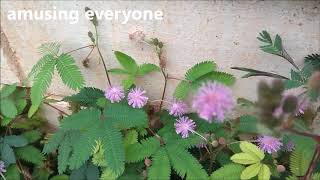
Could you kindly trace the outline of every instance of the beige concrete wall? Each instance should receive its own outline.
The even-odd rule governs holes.
[[[84,7],[88,6],[95,10],[118,10],[129,9],[136,10],[162,10],[164,14],[163,21],[136,21],[132,20],[125,24],[115,21],[101,21],[99,28],[102,52],[109,68],[119,67],[112,50],[122,51],[132,56],[140,63],[146,62],[157,63],[156,55],[151,49],[143,44],[136,43],[128,38],[128,33],[138,30],[143,30],[148,37],[159,37],[165,44],[165,53],[167,60],[167,67],[170,74],[177,77],[182,77],[186,70],[194,64],[205,59],[212,59],[218,64],[220,69],[240,77],[242,73],[230,69],[231,66],[244,66],[277,73],[288,76],[290,64],[278,57],[263,53],[258,49],[259,43],[256,38],[259,32],[265,29],[273,34],[278,33],[282,36],[285,47],[298,64],[302,64],[304,55],[320,52],[320,1],[295,1],[291,0],[267,1],[249,1],[243,0],[241,1],[155,1],[151,2],[145,1],[47,1],[1,1],[1,28],[7,40],[1,42],[1,83],[10,83],[23,79],[40,57],[36,49],[41,43],[53,41],[61,42],[63,50],[67,51],[90,43],[86,33],[92,29],[91,23],[84,18]],[[65,21],[8,21],[7,16],[7,11],[26,9],[34,10],[45,9],[51,9],[54,5],[59,10],[78,10],[83,13],[79,22],[72,25]],[[108,84],[96,51],[91,57],[92,61],[89,68],[82,67],[81,62],[89,50],[83,50],[73,54],[85,77],[87,86],[95,86],[103,89]],[[138,85],[142,85],[153,99],[160,99],[160,90],[163,85],[163,80],[160,74],[154,73],[149,76],[138,81]],[[234,87],[235,96],[253,99],[256,97],[255,93],[257,78],[239,79]],[[66,95],[72,93],[56,76],[49,92],[56,95]],[[169,98],[178,82],[170,80],[166,97]],[[118,81],[122,77],[116,76],[111,76],[113,82]]]

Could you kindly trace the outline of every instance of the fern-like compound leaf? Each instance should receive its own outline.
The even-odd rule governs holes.
[[[48,42],[50,43],[45,43],[41,45],[38,49],[41,54],[46,55],[50,55],[57,56],[59,52],[60,47],[61,45],[59,43],[55,42]]]
[[[67,96],[62,100],[66,101],[76,103],[82,106],[91,107],[96,107],[97,105],[96,103],[99,98],[101,98],[105,97],[103,91],[99,89],[92,87],[85,87],[81,89],[80,92],[71,96]]]
[[[42,57],[40,59],[32,68],[28,75],[28,80],[33,80],[36,75],[37,77],[37,75],[45,64],[46,64],[46,62],[53,58],[53,56],[49,54],[48,54],[46,55],[45,55]]]
[[[232,75],[224,72],[220,72],[214,71],[209,73],[208,73],[198,78],[194,84],[197,86],[202,85],[203,82],[210,81],[215,81],[223,84],[229,86],[233,85],[235,82],[235,77]]]
[[[191,89],[190,86],[192,84],[186,81],[181,81],[176,88],[173,95],[174,95],[175,98],[180,99],[185,99],[188,95]]]
[[[205,179],[209,178],[206,172],[196,158],[194,158],[186,149],[185,151],[182,147],[171,145],[173,146],[166,146],[167,151],[170,161],[171,164],[173,168],[178,174],[182,179],[186,176],[187,179]]]
[[[66,170],[70,156],[72,150],[70,134],[68,134],[61,143],[58,150],[58,170],[59,174],[61,174]]]
[[[123,141],[122,136],[119,130],[118,130],[113,127],[111,122],[107,121],[105,123],[104,131],[102,139],[103,147],[105,147],[105,156],[108,167],[109,168],[118,176],[122,174],[124,170],[125,159],[125,155]]]
[[[93,124],[97,124],[99,120],[100,112],[98,109],[82,109],[84,110],[80,110],[79,112],[72,115],[64,118],[60,126],[62,130],[84,130],[90,128]]]
[[[245,167],[241,165],[237,164],[235,164],[231,163],[224,166],[213,172],[210,177],[211,180],[239,180],[240,178],[241,173],[244,169]]]
[[[138,75],[142,76],[152,72],[159,72],[160,70],[161,69],[157,66],[153,64],[147,63],[143,64],[138,67],[138,70],[137,75]]]
[[[68,54],[62,54],[57,58],[56,62],[57,61],[56,67],[59,74],[61,78],[64,83],[65,84],[72,89],[75,90],[79,89],[83,87],[85,83],[84,84],[84,79],[81,73],[72,56]]]
[[[109,121],[113,123],[113,125],[122,129],[128,129],[132,127],[145,127],[147,126],[147,122],[148,120],[147,115],[144,110],[140,109],[135,109],[126,104],[118,103],[114,103],[107,106],[109,107],[104,110],[104,116],[106,119],[106,121]]]
[[[296,148],[292,153],[290,156],[290,169],[293,174],[293,175],[298,176],[304,176],[308,168],[312,158],[312,155],[313,153],[308,152],[308,149],[304,149],[300,148],[298,149]]]
[[[156,180],[160,179],[164,180],[166,179],[170,179],[170,175],[171,171],[170,162],[166,151],[164,148],[160,148],[152,157],[152,165],[148,170],[148,179],[152,180]]]
[[[50,137],[48,142],[44,145],[43,152],[45,154],[51,153],[52,152],[57,149],[59,145],[63,140],[65,136],[65,131],[61,130],[58,131]]]
[[[195,65],[186,72],[185,78],[188,80],[193,81],[199,78],[204,75],[213,71],[216,69],[216,63],[212,61],[205,61],[200,63],[199,63]]]
[[[43,163],[44,157],[42,153],[35,147],[31,145],[27,145],[27,146],[16,148],[14,150],[17,157],[18,158],[24,160],[24,161],[32,163],[36,165],[41,165]]]
[[[125,154],[126,156],[126,162],[138,162],[142,160],[147,157],[149,157],[155,153],[160,147],[160,143],[158,139],[154,137],[151,137],[141,141],[140,143],[136,143],[128,146],[128,147]]]
[[[55,64],[55,60],[51,54],[50,56],[34,79],[33,85],[32,86],[30,96],[32,104],[32,105],[29,111],[28,116],[30,117],[35,113],[42,101],[43,97],[43,96],[49,87],[51,83],[54,71]]]

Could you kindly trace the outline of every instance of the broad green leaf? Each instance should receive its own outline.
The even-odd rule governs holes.
[[[117,51],[114,52],[114,53],[116,57],[119,62],[123,67],[124,68],[129,72],[134,75],[137,73],[138,67],[138,66],[133,58],[121,52]]]
[[[268,166],[264,164],[263,163],[258,174],[258,179],[261,180],[269,180],[271,175],[271,174],[270,170]]]
[[[20,177],[20,171],[17,165],[15,164],[10,165],[8,168],[7,168],[5,173],[4,174],[7,180],[18,180],[22,179]]]
[[[24,160],[24,161],[32,163],[39,166],[42,165],[43,161],[45,157],[43,155],[40,150],[31,145],[26,145],[28,146],[18,147],[20,148],[15,148],[15,150],[14,150],[17,156],[17,158]]]
[[[129,75],[127,78],[122,81],[122,86],[123,86],[125,90],[128,90],[133,84],[134,86],[135,80],[134,76]]]
[[[252,164],[260,162],[260,160],[257,156],[253,154],[243,153],[238,153],[236,154],[235,154],[230,158],[233,162],[241,164]]]
[[[108,72],[116,74],[129,74],[129,72],[125,70],[118,68],[115,68],[108,70]]]
[[[0,99],[4,99],[3,98],[7,97],[13,93],[16,89],[17,85],[16,87],[16,83],[11,85],[6,85],[1,89],[0,93],[0,97],[1,97]]]
[[[27,131],[23,133],[22,132],[22,136],[26,139],[27,139],[28,143],[33,143],[37,141],[41,138],[41,133],[39,131],[35,130],[30,130],[32,131]]]
[[[240,179],[241,177],[241,180],[245,180],[250,179],[257,175],[258,175],[259,172],[262,166],[262,164],[260,163],[257,163],[253,164],[247,167],[242,171],[241,175]]]
[[[5,136],[4,139],[4,143],[5,143],[13,147],[21,147],[27,145],[28,142],[27,139],[22,136],[12,135],[8,136]]]
[[[14,103],[15,102],[8,98],[4,98],[6,99],[1,99],[0,101],[1,114],[2,114],[7,117],[10,118],[15,118],[15,116],[16,116],[18,112],[16,107]]]
[[[146,74],[154,71],[159,72],[160,70],[161,69],[157,66],[153,64],[147,63],[145,64],[141,64],[143,65],[139,66],[138,70],[137,75],[141,76],[146,75]]]
[[[16,161],[15,155],[13,149],[7,144],[3,144],[1,147],[0,151],[1,151],[0,155],[1,153],[2,162],[3,160],[6,166],[7,166],[11,164],[14,164]]]
[[[1,126],[7,126],[12,120],[12,118],[10,118],[4,117],[1,121]]]
[[[62,175],[57,175],[49,179],[52,180],[69,180],[69,177],[67,175],[61,174]]]
[[[263,151],[262,151],[255,145],[249,142],[243,141],[240,144],[240,149],[245,153],[247,153],[251,155],[255,155],[257,157],[261,160],[265,159],[264,158],[264,154]]]

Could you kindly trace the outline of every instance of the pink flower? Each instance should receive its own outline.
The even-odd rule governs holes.
[[[132,106],[134,108],[141,108],[147,103],[148,99],[149,98],[145,96],[146,91],[140,88],[136,88],[138,87],[135,88],[130,90],[130,92],[128,94],[128,104]]]
[[[257,139],[259,147],[265,152],[268,152],[270,154],[274,152],[276,152],[281,149],[279,148],[283,145],[282,144],[279,139],[269,136],[262,136]]]
[[[214,118],[219,122],[223,122],[225,117],[225,113],[233,108],[234,104],[231,91],[230,89],[223,85],[215,82],[209,82],[207,83],[202,85],[199,89],[193,100],[192,105],[192,106],[196,111],[199,115],[199,117],[200,117],[206,120],[210,123],[212,122]]]
[[[293,141],[289,140],[285,146],[285,150],[289,152],[291,152],[295,149],[295,145]]]
[[[184,102],[176,100],[177,99],[174,99],[172,104],[171,105],[169,109],[169,111],[170,109],[169,114],[174,116],[176,117],[184,115],[186,112],[187,114],[187,104],[184,103]]]
[[[196,126],[194,122],[192,121],[194,120],[188,119],[190,118],[183,116],[185,117],[179,117],[181,118],[177,119],[176,123],[174,124],[176,131],[177,134],[181,134],[182,138],[187,138],[189,136],[189,132],[193,133]]]
[[[105,97],[111,101],[111,103],[118,102],[120,102],[125,96],[124,91],[122,86],[111,86],[113,87],[108,87],[105,91]]]

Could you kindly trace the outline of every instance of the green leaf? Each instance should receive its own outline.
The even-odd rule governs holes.
[[[180,81],[180,82],[176,88],[173,95],[174,95],[175,98],[180,99],[185,99],[188,95],[191,89],[190,86],[191,84],[189,82],[185,81]]]
[[[14,103],[11,99],[7,98],[3,99],[1,99],[0,102],[1,114],[2,114],[7,117],[10,118],[15,118],[15,116],[16,116],[18,112],[16,107]]]
[[[258,174],[258,179],[261,180],[269,180],[271,175],[271,174],[270,170],[268,166],[264,164],[263,163]]]
[[[34,80],[34,77],[36,77],[43,67],[47,62],[48,61],[50,61],[55,57],[49,54],[48,54],[46,55],[45,55],[38,60],[38,61],[32,68],[28,75],[27,80]]]
[[[196,158],[195,158],[186,150],[180,147],[172,145],[173,146],[166,146],[168,157],[169,155],[170,162],[173,168],[177,173],[180,177],[184,178],[186,175],[186,179],[206,179],[209,177],[208,176],[206,172]]]
[[[126,149],[127,147],[128,146],[132,144],[134,144],[138,142],[138,132],[136,130],[132,129],[133,130],[130,130],[125,134],[124,139],[124,145]]]
[[[125,90],[128,90],[131,86],[132,88],[132,84],[133,86],[135,82],[135,77],[130,75],[127,77],[127,78],[122,81],[122,86],[123,86]]]
[[[235,164],[231,163],[233,164],[228,164],[220,168],[212,173],[210,177],[211,180],[239,180],[240,178],[241,173],[245,168],[244,166],[237,164]]]
[[[258,159],[263,160],[265,155],[264,155],[263,151],[262,151],[255,145],[249,142],[243,141],[240,144],[240,149],[245,153],[247,153],[251,155],[255,155]]]
[[[282,42],[281,37],[277,34],[275,38],[274,45],[274,46],[277,50],[282,51]]]
[[[101,90],[96,88],[90,87],[85,87],[81,89],[80,92],[71,96],[67,96],[62,100],[70,102],[77,103],[82,106],[91,107],[96,107],[96,103],[99,98],[104,98],[104,92]]]
[[[52,172],[50,172],[45,168],[35,168],[32,175],[32,179],[37,180],[48,180],[51,173]]]
[[[28,143],[33,143],[37,141],[41,138],[41,133],[39,131],[35,130],[30,130],[32,131],[27,131],[23,133],[22,132],[22,136],[26,139],[27,139]]]
[[[112,125],[110,121],[106,121],[105,128],[104,137],[102,140],[102,142],[105,148],[106,148],[105,152],[105,156],[108,167],[109,168],[117,175],[118,175],[122,174],[124,170],[125,158],[124,147],[121,133],[119,131],[112,127]]]
[[[252,164],[260,162],[260,160],[257,156],[253,154],[243,153],[238,153],[236,154],[235,154],[230,158],[233,162],[241,164]]]
[[[16,83],[15,84],[9,85],[7,85],[3,86],[3,87],[0,92],[0,99],[2,99],[9,96],[15,91],[17,86]]]
[[[97,124],[99,120],[100,114],[101,114],[99,110],[97,109],[83,109],[78,112],[64,118],[60,125],[61,129],[66,130],[83,130],[81,131],[88,129],[93,124]]]
[[[26,145],[28,146],[20,147],[15,149],[15,152],[17,156],[17,158],[19,158],[27,162],[29,162],[39,166],[43,164],[44,157],[40,150],[31,145]]]
[[[109,107],[104,110],[104,116],[106,120],[112,122],[112,124],[120,128],[124,129],[128,129],[134,127],[146,127],[148,119],[147,115],[143,109],[137,109],[133,108],[126,104],[118,103],[114,103],[107,106]]]
[[[61,130],[58,131],[53,135],[49,138],[48,142],[44,145],[43,152],[45,154],[51,153],[52,152],[59,146],[60,142],[64,139],[65,135],[65,131]]]
[[[162,180],[166,179],[170,179],[170,175],[171,171],[169,159],[167,155],[166,151],[164,148],[160,148],[152,157],[152,165],[148,170],[148,179],[152,180],[157,179],[162,179]]]
[[[126,158],[126,162],[137,162],[142,160],[147,157],[149,157],[157,151],[160,147],[160,143],[158,139],[154,137],[151,137],[141,141],[140,143],[136,143],[128,146],[128,148],[126,148],[126,152],[125,154]]]
[[[241,176],[240,175],[241,180],[245,180],[250,179],[257,175],[258,175],[259,172],[262,166],[262,164],[260,163],[256,163],[254,164],[253,164],[247,167],[242,171]]]
[[[116,74],[127,74],[125,75],[131,74],[127,71],[119,68],[112,68],[114,69],[109,69],[108,72]]]
[[[193,81],[199,78],[204,75],[213,71],[216,69],[216,63],[212,61],[205,61],[200,63],[199,63],[195,65],[186,72],[185,78],[188,80]]]
[[[6,170],[5,174],[4,174],[7,180],[18,180],[22,179],[20,177],[20,171],[17,165],[15,164],[13,164],[9,166]]]
[[[307,170],[312,159],[312,155],[314,154],[309,152],[307,147],[303,148],[295,148],[295,149],[290,156],[290,169],[294,176],[304,176]]]
[[[138,70],[137,75],[142,76],[154,71],[159,72],[160,70],[161,69],[157,66],[153,64],[147,63],[145,64],[143,64],[138,67]]]
[[[223,72],[219,72],[215,71],[206,74],[198,78],[195,83],[198,85],[196,86],[202,85],[203,82],[210,81],[215,81],[223,84],[228,86],[232,86],[235,82],[235,77],[233,75]]]
[[[5,165],[7,166],[11,164],[14,164],[16,161],[15,155],[13,150],[8,144],[4,144],[2,145],[0,151],[1,149],[1,158],[3,162],[4,160]]]
[[[56,62],[57,61],[56,67],[59,74],[63,82],[69,87],[74,90],[80,89],[84,86],[85,82],[80,70],[76,64],[72,56],[68,54],[62,54],[57,58]]]
[[[60,145],[58,149],[58,170],[59,174],[62,174],[66,170],[71,153],[72,149],[71,145],[72,145],[70,134],[69,136],[68,134],[64,140]]]
[[[30,96],[32,104],[32,105],[28,113],[28,117],[30,117],[35,113],[42,101],[43,96],[49,87],[51,83],[53,74],[54,72],[55,61],[53,57],[51,56],[46,62],[43,66],[40,71],[34,79],[34,81],[31,90]]]
[[[69,180],[69,177],[67,175],[61,174],[63,175],[57,175],[49,179],[52,180]]]
[[[285,80],[284,83],[285,89],[290,89],[299,87],[303,85],[304,85],[304,83],[299,81],[289,80]]]
[[[134,75],[137,73],[138,67],[138,66],[133,58],[121,52],[117,51],[114,52],[114,53],[116,57],[119,62],[123,67],[123,68],[129,72]]]
[[[4,139],[4,143],[5,143],[13,147],[21,147],[27,145],[28,142],[27,139],[26,140],[23,136],[11,135],[9,136],[5,136]]]
[[[38,49],[41,54],[46,55],[50,55],[57,56],[59,52],[60,47],[61,45],[59,43],[55,42],[51,42],[42,44],[41,45]]]

